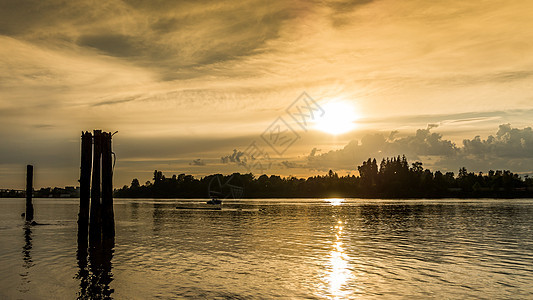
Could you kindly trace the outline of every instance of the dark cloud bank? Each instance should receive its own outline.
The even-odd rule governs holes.
[[[533,168],[533,131],[530,126],[522,129],[512,128],[510,124],[501,124],[495,135],[491,135],[484,139],[479,136],[469,139],[464,139],[461,146],[443,138],[441,134],[431,131],[437,126],[431,125],[424,129],[418,129],[415,134],[400,138],[395,138],[395,131],[387,136],[383,134],[373,134],[363,137],[361,141],[354,140],[340,150],[332,151],[319,155],[309,155],[307,165],[310,169],[324,170],[328,168],[353,169],[364,160],[370,157],[380,158],[404,154],[411,160],[420,160],[433,168],[453,171],[462,166],[478,171],[486,171],[490,169],[510,169],[517,172],[531,172]]]
[[[485,172],[491,169],[508,169],[521,173],[533,173],[533,131],[530,126],[522,129],[514,128],[509,124],[501,124],[495,134],[483,139],[479,136],[469,139],[464,139],[461,146],[444,138],[440,133],[434,132],[437,125],[430,125],[425,129],[418,129],[414,135],[396,138],[397,131],[386,134],[380,133],[368,134],[360,140],[353,140],[341,149],[319,154],[320,150],[314,147],[304,161],[296,161],[282,160],[278,165],[285,168],[306,168],[313,171],[342,170],[356,170],[358,165],[370,157],[378,159],[400,155],[406,155],[411,162],[418,160],[422,161],[426,167],[447,171],[455,171],[464,166],[473,171],[481,171]],[[242,163],[240,157],[242,152],[235,150],[233,154],[221,158],[222,163]]]
[[[284,23],[298,15],[298,11],[285,1],[268,2],[257,0],[241,2],[223,2],[207,0],[195,1],[175,1],[169,0],[147,1],[111,1],[97,5],[90,1],[83,0],[68,2],[56,0],[44,1],[26,0],[22,6],[20,1],[7,0],[0,2],[0,34],[23,40],[41,43],[50,47],[66,47],[122,59],[139,66],[154,70],[165,80],[189,78],[203,75],[206,67],[216,64],[236,60],[262,52],[269,41],[278,38]]]

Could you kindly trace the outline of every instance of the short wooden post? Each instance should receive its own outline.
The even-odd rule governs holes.
[[[27,165],[26,187],[26,207],[25,220],[29,222],[33,221],[34,214],[34,210],[32,202],[33,184],[33,166],[31,165]]]
[[[92,134],[89,132],[82,132],[81,154],[80,181],[80,206],[78,218],[78,247],[87,248],[87,239],[89,219],[90,199],[90,183],[91,179],[92,157]]]
[[[93,162],[92,183],[91,194],[90,217],[89,238],[89,242],[91,246],[97,246],[101,244],[101,209],[100,198],[101,192],[100,183],[101,175],[100,177],[101,167],[101,130],[94,130]]]
[[[103,242],[109,244],[113,244],[115,231],[114,224],[113,197],[113,185],[112,181],[113,165],[111,141],[112,140],[111,133],[102,132],[102,142],[102,207],[101,211],[102,227],[102,234]]]

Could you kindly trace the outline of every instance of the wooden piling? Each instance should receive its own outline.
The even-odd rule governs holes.
[[[104,243],[111,244],[114,240],[114,236],[115,232],[114,223],[113,198],[113,182],[112,184],[113,168],[112,150],[111,143],[111,133],[103,132],[101,137],[102,145],[102,205],[101,209],[102,229],[102,236]]]
[[[95,129],[93,135],[89,132],[82,133],[81,169],[80,174],[80,212],[78,222],[78,260],[79,270],[77,277],[80,281],[80,298],[103,298],[108,299],[113,292],[109,285],[112,280],[111,267],[111,261],[113,254],[115,229],[114,224],[113,197],[113,185],[112,181],[113,165],[111,141],[112,134]],[[87,246],[87,223],[89,223],[89,243]],[[89,210],[89,199],[90,201],[90,213]],[[92,166],[92,177],[91,174],[91,164]]]
[[[100,183],[101,175],[100,177],[101,169],[101,140],[102,134],[101,130],[94,130],[93,141],[94,139],[93,156],[93,161],[92,184],[91,193],[90,216],[89,239],[90,246],[99,246],[101,243],[101,205],[100,200],[101,190]]]
[[[78,218],[78,246],[86,249],[87,245],[87,239],[89,220],[90,198],[90,185],[91,179],[92,157],[92,134],[89,132],[83,132],[82,135],[81,151],[80,184],[80,206]]]
[[[26,207],[25,220],[30,223],[33,219],[34,215],[34,210],[32,202],[33,184],[33,166],[31,165],[27,165],[26,187]]]

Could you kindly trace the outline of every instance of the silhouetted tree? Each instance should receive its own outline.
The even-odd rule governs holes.
[[[131,183],[131,187],[132,189],[139,188],[140,186],[140,184],[137,178],[134,178]]]
[[[533,179],[526,176],[524,180],[518,175],[506,170],[489,170],[487,174],[468,172],[465,167],[460,168],[457,178],[452,171],[444,174],[440,171],[433,172],[428,169],[424,169],[422,162],[413,162],[409,168],[409,163],[404,155],[390,158],[383,158],[378,166],[376,159],[370,158],[357,167],[360,176],[340,176],[332,169],[323,176],[312,176],[305,179],[292,176],[283,178],[277,175],[261,175],[257,177],[250,173],[245,174],[235,173],[230,175],[214,174],[198,179],[186,174],[173,175],[167,179],[161,171],[155,170],[153,174],[153,182],[147,181],[142,187],[136,178],[132,180],[130,188],[126,186],[115,191],[115,197],[158,198],[204,198],[208,196],[208,191],[214,179],[218,178],[222,184],[232,181],[230,185],[224,185],[226,189],[236,186],[244,188],[244,197],[382,197],[386,198],[419,197],[437,198],[442,197],[533,197]],[[40,190],[49,194],[61,193],[61,189],[47,189]]]

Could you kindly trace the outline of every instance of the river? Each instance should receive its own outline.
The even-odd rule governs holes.
[[[116,238],[114,251],[106,258],[105,269],[95,273],[76,256],[78,199],[34,199],[35,219],[40,225],[26,226],[20,215],[24,210],[24,199],[0,199],[0,299],[96,298],[105,294],[118,299],[181,298],[233,299],[343,299],[440,298],[511,299],[533,298],[533,199],[507,200],[471,200],[455,199],[431,200],[328,199],[263,199],[226,201],[220,211],[176,209],[176,206],[196,204],[199,200],[115,199]]]

